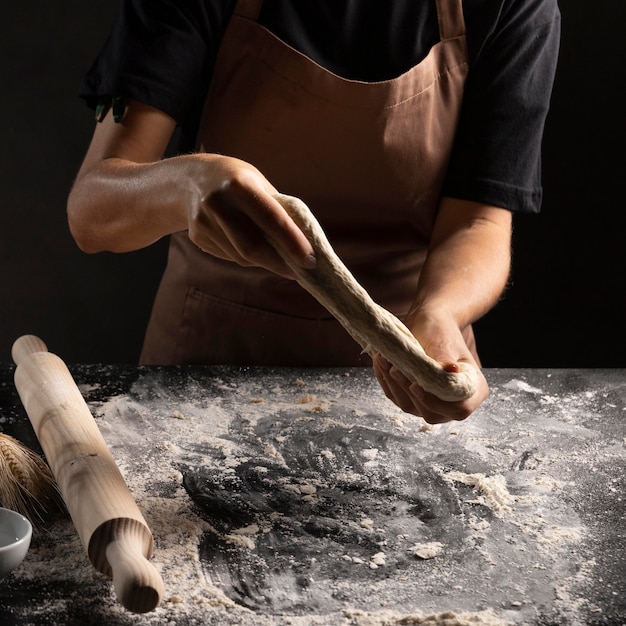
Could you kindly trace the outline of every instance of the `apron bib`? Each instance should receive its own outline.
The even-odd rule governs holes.
[[[441,40],[420,63],[395,79],[371,83],[342,79],[289,46],[256,22],[262,1],[239,1],[223,38],[197,137],[197,151],[226,154],[254,164],[280,192],[300,197],[316,215],[335,251],[375,301],[402,319],[412,303],[432,232],[442,184],[456,130],[468,66],[462,0],[437,0]],[[154,304],[141,357],[143,364],[209,364],[299,366],[355,366],[372,364],[369,358],[331,315],[299,285],[260,268],[245,268],[202,252],[182,232],[171,236],[168,261]]]

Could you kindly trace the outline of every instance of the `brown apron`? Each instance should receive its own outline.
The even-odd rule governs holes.
[[[425,258],[458,119],[468,66],[462,0],[436,0],[441,40],[421,63],[394,79],[371,83],[342,79],[284,43],[256,22],[262,1],[239,1],[223,38],[198,135],[197,151],[226,154],[254,164],[280,192],[301,197],[316,215],[335,250],[374,300],[403,319],[414,298],[420,270]],[[351,337],[312,296],[297,284],[259,268],[245,268],[201,252],[183,232],[172,235],[167,267],[157,294],[141,357],[143,364],[203,364],[325,366],[357,366],[371,363]]]

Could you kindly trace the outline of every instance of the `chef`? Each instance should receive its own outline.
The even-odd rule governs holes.
[[[471,325],[493,307],[504,291],[510,271],[512,213],[539,211],[541,200],[540,160],[541,142],[557,60],[560,21],[556,0],[266,0],[122,0],[110,34],[84,80],[81,96],[96,110],[98,124],[68,199],[69,228],[84,252],[137,250],[170,236],[168,261],[153,307],[140,359],[143,364],[216,364],[298,366],[372,366],[385,393],[401,408],[434,423],[467,418],[489,394],[483,375],[474,396],[461,402],[444,402],[425,391],[379,355],[372,361],[319,303],[302,288],[267,239],[275,240],[304,268],[316,267],[311,244],[273,196],[278,192],[299,197],[312,209],[336,252],[375,301],[402,319],[429,355],[453,373],[462,362],[481,369]]]

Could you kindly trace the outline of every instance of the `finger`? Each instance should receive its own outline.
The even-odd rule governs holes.
[[[414,407],[413,412],[401,407],[406,411],[422,416],[428,423],[437,424],[455,420],[459,421],[464,419],[471,413],[462,402],[448,402],[441,400],[433,394],[426,392],[418,383],[412,382],[397,368],[393,367],[389,371],[390,378],[398,385],[392,390],[397,394],[403,394],[403,403]]]
[[[213,217],[215,222],[213,230],[214,234],[222,233],[219,242],[214,242],[226,256],[222,257],[233,261],[243,266],[258,266],[289,279],[294,279],[295,275],[275,250],[267,241],[264,235],[253,221],[247,215],[236,208],[229,202],[216,202],[213,208]]]
[[[231,195],[235,199],[240,210],[260,231],[266,239],[276,242],[286,254],[302,267],[310,269],[315,267],[315,255],[313,247],[302,231],[291,218],[280,203],[265,187],[263,180],[259,180],[252,172],[244,172],[236,179],[231,180],[222,190],[226,196]]]
[[[256,214],[264,221],[261,225],[269,240],[276,243],[285,254],[296,263],[306,269],[312,269],[316,267],[316,257],[314,248],[304,233],[283,207],[276,197],[271,195],[268,212],[260,211]]]
[[[384,378],[387,389],[389,393],[388,397],[394,401],[399,408],[408,413],[411,413],[418,416],[422,416],[422,413],[419,405],[414,403],[413,399],[407,391],[407,387],[393,374],[395,368],[391,367],[388,374]]]
[[[392,366],[390,362],[379,354],[373,358],[373,369],[379,383],[385,394],[389,399],[393,400],[393,395],[388,381],[389,375],[389,371]]]
[[[461,421],[467,418],[471,413],[466,401],[458,402],[449,402],[441,400],[433,394],[426,392],[416,383],[411,383],[408,388],[409,394],[413,399],[414,402],[419,403],[428,419],[429,423],[442,423],[450,421]]]
[[[415,402],[415,397],[412,398],[407,392],[401,381],[408,381],[387,359],[378,354],[374,360],[374,370],[386,396],[405,412],[419,416],[423,415],[419,402]],[[395,375],[391,373],[395,371]]]

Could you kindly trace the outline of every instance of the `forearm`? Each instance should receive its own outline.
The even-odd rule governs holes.
[[[244,266],[258,266],[291,278],[291,272],[269,242],[278,241],[302,267],[313,267],[315,262],[311,245],[275,197],[276,190],[255,167],[241,160],[217,154],[191,154],[155,161],[125,159],[125,150],[118,150],[118,155],[86,160],[68,197],[68,218],[72,234],[82,250],[93,253],[101,251],[124,252],[146,247],[166,235],[185,230],[190,240],[203,251]]]
[[[511,217],[508,211],[486,207],[484,211],[472,203],[445,200],[437,221],[429,253],[421,274],[415,299],[407,320],[409,327],[416,318],[430,315],[449,318],[460,330],[480,318],[496,304],[506,286],[510,270],[511,240]],[[458,217],[460,212],[469,209],[470,217],[461,221]]]
[[[71,232],[80,248],[89,253],[103,251],[122,252],[140,249],[153,243],[164,236],[187,228],[187,208],[193,201],[197,191],[191,182],[194,165],[190,161],[191,157],[184,156],[151,163],[136,163],[120,158],[106,158],[87,170],[80,172],[68,198],[68,218]]]

